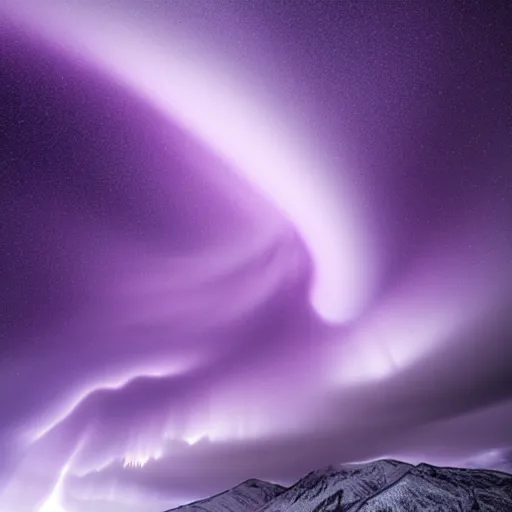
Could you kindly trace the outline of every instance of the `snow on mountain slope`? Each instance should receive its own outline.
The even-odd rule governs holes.
[[[287,489],[281,486],[258,480],[249,480],[216,496],[174,509],[173,512],[366,512],[512,512],[512,474],[490,470],[447,468],[436,467],[426,464],[413,465],[389,459],[361,464],[349,464],[311,472]]]
[[[258,512],[283,512],[289,510],[318,512],[335,510],[338,503],[344,504],[342,510],[350,510],[351,505],[359,502],[398,480],[414,466],[391,460],[380,460],[364,464],[352,464],[336,468],[332,467],[326,470],[312,472],[298,482],[275,499],[262,507]]]
[[[172,512],[178,511],[183,512],[245,512],[249,510],[256,510],[269,501],[273,499],[287,489],[279,485],[255,479],[250,479],[229,490],[223,492],[214,496],[173,509]]]

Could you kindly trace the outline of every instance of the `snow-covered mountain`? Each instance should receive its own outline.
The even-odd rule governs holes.
[[[249,480],[223,493],[173,510],[183,512],[393,512],[512,512],[512,475],[497,471],[472,469],[442,468],[425,464],[413,465],[392,460],[380,460],[362,464],[352,464],[311,472],[289,488],[257,480]]]
[[[279,512],[287,510],[308,511],[352,511],[351,507],[399,480],[405,473],[413,468],[411,465],[390,460],[381,460],[363,464],[353,464],[330,468],[310,473],[272,501],[257,511],[260,512]]]
[[[173,509],[171,511],[188,512],[204,511],[211,512],[243,512],[257,510],[266,503],[272,500],[287,489],[279,485],[255,479],[250,479],[232,488],[221,493],[205,499]]]

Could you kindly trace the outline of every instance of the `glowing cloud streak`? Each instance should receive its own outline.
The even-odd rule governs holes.
[[[64,489],[64,482],[69,470],[69,465],[66,465],[63,469],[60,475],[56,485],[49,497],[39,509],[39,512],[66,512],[62,504],[63,495]]]
[[[292,131],[264,104],[248,97],[239,84],[229,79],[226,73],[211,66],[206,59],[197,59],[196,55],[187,56],[182,47],[171,50],[175,43],[152,37],[127,20],[113,22],[107,17],[92,17],[90,12],[56,2],[44,7],[37,3],[26,3],[16,9],[18,15],[53,39],[65,40],[78,51],[83,52],[97,64],[133,88],[204,141],[226,159],[291,221],[307,245],[314,262],[314,279],[311,298],[312,304],[321,316],[328,321],[343,322],[357,317],[368,299],[375,274],[375,262],[370,259],[371,252],[364,228],[365,220],[354,204],[353,195],[347,190],[341,199],[324,164],[297,148]]]
[[[135,379],[143,377],[168,377],[182,374],[194,366],[194,363],[175,363],[171,365],[156,361],[151,366],[151,368],[132,368],[125,370],[124,374],[119,376],[109,375],[108,380],[104,380],[96,381],[86,388],[76,393],[65,407],[61,402],[60,407],[63,409],[51,419],[38,427],[37,432],[30,436],[32,442],[36,442],[45,436],[68,417],[89,397],[97,391],[118,390],[123,388]]]

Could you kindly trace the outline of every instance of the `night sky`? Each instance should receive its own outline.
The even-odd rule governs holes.
[[[311,470],[328,465],[386,457],[444,465],[505,467],[512,443],[512,39],[508,31],[512,12],[506,1],[291,0],[0,0],[0,512],[156,512],[221,491],[251,477],[287,484]]]

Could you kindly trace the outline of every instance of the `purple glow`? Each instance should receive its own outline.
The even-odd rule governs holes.
[[[382,13],[378,2],[333,4],[323,2],[257,7],[255,2],[143,2],[28,1],[0,2],[1,116],[5,131],[0,170],[7,178],[0,192],[2,222],[0,396],[0,512],[161,511],[255,477],[286,483],[320,465],[388,456],[414,461],[492,465],[512,442],[512,359],[510,318],[512,279],[511,151],[507,112],[506,53],[500,13],[459,12],[458,7],[420,6]],[[496,27],[491,38],[475,20]]]

